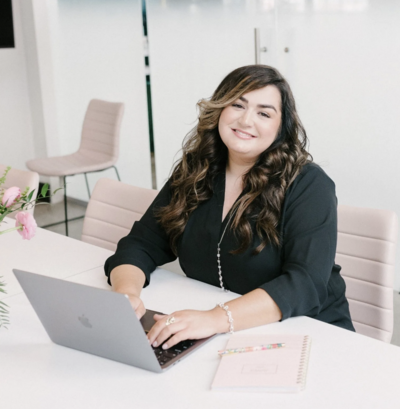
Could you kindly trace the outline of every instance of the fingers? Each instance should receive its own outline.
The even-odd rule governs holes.
[[[154,317],[155,323],[147,335],[150,343],[155,347],[162,345],[163,350],[172,347],[181,341],[188,339],[198,339],[207,337],[216,333],[214,324],[215,317],[211,310],[209,311],[181,310],[169,315],[163,315],[155,314]]]
[[[180,342],[185,340],[189,338],[189,337],[186,332],[187,331],[180,331],[174,335],[163,344],[162,347],[163,349],[167,349],[172,347],[179,343]]]
[[[168,319],[171,319],[174,315],[167,316],[163,315],[155,314],[154,318],[156,322],[151,329],[147,335],[150,343],[155,347],[159,346],[174,334],[178,332],[183,330],[185,327],[184,323],[179,321],[176,317],[174,322],[166,326]],[[164,349],[168,348],[163,345]]]

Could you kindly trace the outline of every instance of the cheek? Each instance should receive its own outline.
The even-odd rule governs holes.
[[[226,109],[224,109],[221,114],[219,120],[218,125],[218,129],[221,136],[224,132],[225,131],[226,133],[226,128],[229,124],[231,121],[231,116],[228,110]]]
[[[220,126],[227,122],[227,119],[229,115],[226,111],[226,109],[224,109],[221,113],[219,120],[219,127],[222,127]]]
[[[268,127],[265,127],[263,131],[266,138],[270,139],[273,141],[275,140],[278,135],[278,134],[280,127],[280,121],[275,121],[277,122],[269,123]]]

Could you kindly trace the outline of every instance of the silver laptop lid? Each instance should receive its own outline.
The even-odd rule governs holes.
[[[54,343],[155,372],[162,372],[163,370],[158,362],[145,334],[144,330],[133,309],[127,297],[118,293],[15,269],[13,271],[49,336]]]

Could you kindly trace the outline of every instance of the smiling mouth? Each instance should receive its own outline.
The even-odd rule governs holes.
[[[232,130],[235,134],[237,136],[242,139],[248,139],[257,138],[253,135],[238,129],[232,129]]]

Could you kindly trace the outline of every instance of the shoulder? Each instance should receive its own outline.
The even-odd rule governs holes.
[[[311,185],[317,185],[322,187],[324,186],[328,188],[335,188],[335,185],[331,178],[330,178],[320,166],[312,162],[310,162],[303,166],[300,172],[295,179],[289,189],[291,188],[293,189],[301,187],[305,187]]]
[[[331,178],[330,178],[320,166],[312,162],[310,162],[303,167],[287,191],[286,196],[286,201],[292,202],[302,198],[304,199],[313,197],[321,199],[324,197],[335,197],[335,185]]]

